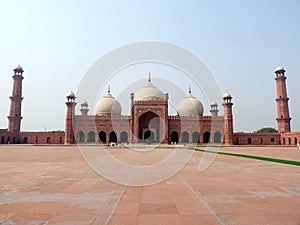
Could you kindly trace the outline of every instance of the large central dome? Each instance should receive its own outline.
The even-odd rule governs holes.
[[[134,100],[137,101],[149,101],[162,100],[166,100],[166,95],[153,85],[151,81],[150,74],[149,76],[148,83],[144,87],[137,91],[134,95]]]

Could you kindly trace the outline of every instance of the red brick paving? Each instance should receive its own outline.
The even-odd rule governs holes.
[[[149,186],[139,187],[126,187],[112,182],[105,179],[92,170],[82,158],[76,146],[29,146],[16,145],[6,146],[2,145],[0,151],[0,224],[27,224],[31,225],[42,224],[52,225],[57,224],[67,225],[104,224],[152,225],[156,224],[167,225],[211,225],[223,224],[240,225],[268,224],[273,225],[300,225],[300,167],[229,156],[219,155],[207,170],[200,172],[198,168],[203,152],[196,152],[188,163],[179,173],[163,182]],[[300,151],[293,147],[272,147],[234,147],[220,148],[221,151],[249,154],[300,161]],[[157,159],[163,159],[171,153],[172,149],[160,149],[155,151],[140,153],[136,154],[150,154],[148,160],[146,155],[139,161],[139,165],[151,165]],[[126,154],[126,150],[114,148],[111,152],[121,161],[134,162],[135,153]]]

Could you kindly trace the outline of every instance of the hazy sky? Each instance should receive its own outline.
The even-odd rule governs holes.
[[[0,128],[6,128],[9,109],[9,97],[11,93],[13,68],[19,63],[24,67],[23,94],[23,111],[22,130],[64,130],[65,118],[65,96],[71,90],[76,90],[82,78],[90,66],[99,58],[113,49],[129,43],[148,40],[170,42],[188,49],[198,55],[209,67],[223,92],[229,91],[233,95],[235,131],[253,131],[265,126],[277,128],[276,113],[274,70],[279,64],[286,68],[289,103],[293,131],[300,130],[300,97],[299,93],[300,75],[299,63],[300,43],[300,1],[186,1],[80,1],[42,0],[30,1],[0,0]],[[144,79],[152,68],[146,66],[144,71],[140,70],[140,79]],[[196,96],[204,103],[205,114],[209,114],[209,106],[200,96]],[[153,68],[154,74],[159,72],[159,68]],[[221,98],[217,102],[221,105]]]

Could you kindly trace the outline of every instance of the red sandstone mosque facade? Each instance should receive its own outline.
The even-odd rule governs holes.
[[[224,94],[223,99],[224,115],[218,115],[218,107],[217,103],[211,103],[210,115],[203,115],[203,105],[189,90],[186,96],[179,104],[177,108],[177,115],[169,115],[168,106],[169,95],[165,94],[155,87],[151,80],[150,75],[147,84],[135,93],[130,94],[129,98],[131,105],[130,115],[122,115],[122,107],[118,100],[113,97],[109,88],[106,95],[97,103],[94,115],[89,115],[88,103],[85,101],[81,103],[80,115],[75,115],[76,99],[76,95],[72,92],[67,95],[66,107],[67,105],[66,115],[65,132],[24,132],[20,131],[22,118],[21,114],[22,108],[22,91],[23,69],[20,65],[14,69],[13,82],[10,110],[8,118],[8,129],[0,129],[0,144],[107,144],[112,142],[126,144],[133,143],[192,144],[203,144],[212,143],[228,145],[296,145],[300,139],[300,132],[291,132],[290,125],[291,119],[289,113],[285,71],[281,66],[277,67],[275,71],[276,88],[277,92],[276,100],[277,104],[277,113],[278,133],[234,133],[233,130],[232,96],[228,93]]]

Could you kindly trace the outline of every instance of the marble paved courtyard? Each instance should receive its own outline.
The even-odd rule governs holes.
[[[300,225],[300,170],[299,166],[232,156],[210,154],[216,156],[204,171],[199,171],[199,164],[206,153],[195,151],[185,166],[173,176],[156,184],[144,186],[126,186],[111,181],[95,172],[84,159],[76,146],[43,146],[21,145],[0,145],[0,224],[11,225],[86,225],[91,224],[100,225],[104,224],[115,225],[228,225]],[[129,149],[90,146],[91,151],[107,151],[116,159],[128,165],[141,166],[152,165],[171,156],[175,150],[171,148],[159,148],[149,151],[133,151]],[[220,147],[219,152],[227,152],[281,159],[300,161],[300,151],[295,147],[239,147]],[[151,178],[162,175],[158,172],[157,174],[151,174]],[[192,150],[180,149],[188,154]],[[148,179],[146,175],[137,179]],[[115,168],[107,168],[113,172]]]

